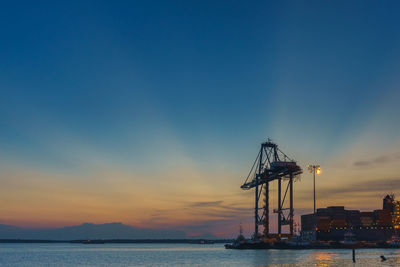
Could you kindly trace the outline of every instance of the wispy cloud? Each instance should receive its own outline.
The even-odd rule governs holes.
[[[190,217],[195,218],[199,218],[199,223],[207,221],[233,221],[242,220],[246,218],[251,216],[252,210],[248,203],[243,203],[232,201],[231,202],[220,200],[216,201],[192,202],[183,202],[183,213]]]
[[[362,160],[354,162],[353,165],[359,167],[375,166],[384,164],[395,161],[400,160],[400,152],[396,152],[398,153],[388,154],[390,155],[384,155],[368,160]]]
[[[189,206],[194,207],[221,207],[221,206],[223,202],[224,201],[211,201],[209,202],[194,202],[188,203]]]
[[[318,203],[323,203],[327,206],[332,205],[343,205],[349,208],[350,207],[365,209],[377,208],[380,207],[381,199],[387,194],[400,191],[400,177],[389,177],[391,178],[377,179],[372,179],[358,180],[344,185],[340,183],[333,187],[323,187],[318,189],[317,194]],[[299,192],[297,195],[298,203],[308,203],[311,199],[308,192]],[[297,208],[295,212],[300,212]]]

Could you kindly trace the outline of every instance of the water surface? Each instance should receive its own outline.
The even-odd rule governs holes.
[[[357,261],[354,265],[351,259],[351,250],[346,249],[336,250],[226,250],[222,244],[203,245],[197,244],[95,244],[88,245],[81,244],[0,244],[0,266],[400,266],[400,249],[362,249],[356,250]],[[387,259],[386,263],[380,261],[380,255],[384,255]]]

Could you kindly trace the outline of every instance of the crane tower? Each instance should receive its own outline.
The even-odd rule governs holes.
[[[282,226],[289,225],[290,231],[290,235],[294,235],[294,222],[293,218],[294,214],[293,203],[293,182],[302,172],[302,170],[295,161],[291,159],[278,148],[279,147],[268,138],[268,141],[261,144],[261,148],[245,182],[241,187],[244,190],[255,189],[255,220],[254,239],[258,239],[259,233],[259,225],[264,225],[264,238],[270,238],[269,225],[269,183],[277,180],[278,186],[278,208],[273,211],[278,214],[278,236],[280,237],[282,233]],[[288,208],[284,206],[288,190],[289,192],[289,206]],[[264,193],[263,206],[259,207],[260,198],[262,193]],[[282,197],[282,184],[287,182],[283,198]]]

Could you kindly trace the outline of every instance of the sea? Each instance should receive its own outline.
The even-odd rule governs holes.
[[[223,244],[80,244],[59,243],[55,244],[0,244],[0,266],[119,266],[241,266],[361,266],[400,266],[400,249],[356,249],[356,263],[352,263],[352,251],[348,249],[328,250],[235,250],[225,249]],[[382,262],[382,254],[387,260]]]

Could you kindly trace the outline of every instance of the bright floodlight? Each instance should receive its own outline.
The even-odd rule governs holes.
[[[315,173],[314,172],[318,174],[320,174],[321,170],[320,166],[318,165],[308,165],[307,167],[309,172],[311,173]]]

